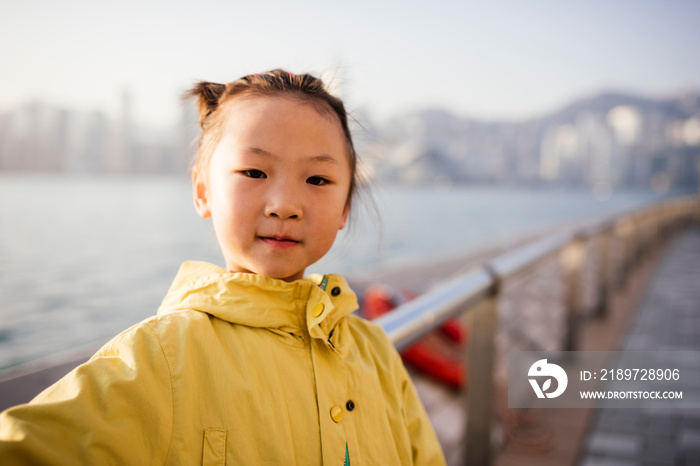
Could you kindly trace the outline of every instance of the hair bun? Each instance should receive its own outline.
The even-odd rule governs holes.
[[[216,83],[201,81],[194,86],[186,95],[185,97],[196,97],[198,100],[198,105],[200,125],[202,128],[206,118],[218,108],[220,98],[226,90],[227,85]]]

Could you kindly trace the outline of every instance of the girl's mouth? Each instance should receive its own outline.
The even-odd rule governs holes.
[[[290,238],[284,237],[262,237],[262,236],[258,238],[264,242],[264,243],[275,247],[288,248],[293,247],[299,244],[300,242],[296,240]]]

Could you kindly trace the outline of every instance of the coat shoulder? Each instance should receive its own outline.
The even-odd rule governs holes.
[[[384,360],[392,365],[398,365],[403,367],[400,356],[396,349],[382,327],[368,320],[356,315],[349,315],[346,319],[352,337],[358,347],[363,351],[368,352],[373,354],[375,358]]]
[[[154,315],[122,331],[105,344],[92,358],[119,354],[121,356],[132,352],[154,355],[150,352],[140,352],[139,349],[149,349],[153,350],[157,347],[161,347],[169,341],[202,326],[211,326],[210,320],[206,314],[195,311],[178,311],[160,315]]]

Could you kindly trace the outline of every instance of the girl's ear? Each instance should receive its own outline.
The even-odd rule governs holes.
[[[345,227],[347,220],[349,212],[349,205],[346,205],[343,212],[340,225],[339,228],[339,230],[341,230]]]
[[[203,218],[211,217],[211,212],[208,201],[208,193],[206,184],[204,178],[197,170],[193,170],[192,173],[193,198],[196,211]]]

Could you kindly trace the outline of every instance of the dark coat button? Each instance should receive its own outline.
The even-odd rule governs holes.
[[[352,400],[348,400],[346,404],[346,409],[349,411],[353,411],[355,408],[355,404]]]
[[[331,295],[335,297],[336,296],[338,296],[341,292],[341,288],[339,287],[334,287],[331,291]]]

